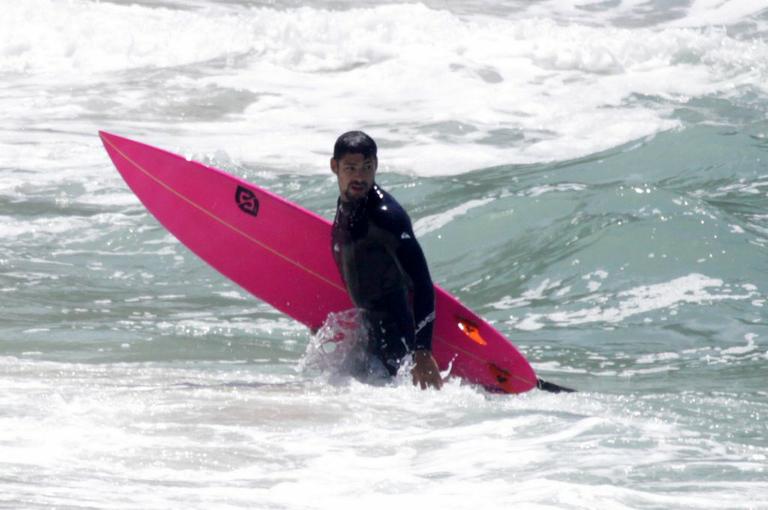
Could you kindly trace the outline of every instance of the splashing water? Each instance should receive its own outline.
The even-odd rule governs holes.
[[[352,309],[329,314],[321,328],[311,337],[303,357],[299,363],[299,370],[304,371],[311,371],[316,370],[333,375],[348,375],[363,366],[366,357],[365,350],[367,339],[362,313],[359,309]]]
[[[321,328],[311,337],[304,355],[298,363],[298,370],[305,373],[319,372],[328,377],[328,382],[339,382],[351,376],[362,382],[379,386],[391,383],[395,385],[410,384],[413,361],[410,354],[403,359],[396,375],[392,378],[387,369],[379,359],[368,352],[368,335],[363,311],[359,309],[352,309],[329,314]],[[443,376],[448,377],[451,367],[449,366]]]

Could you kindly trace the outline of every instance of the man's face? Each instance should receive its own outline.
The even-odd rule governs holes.
[[[361,153],[348,153],[338,160],[331,158],[331,169],[337,176],[341,200],[347,202],[358,200],[366,196],[373,184],[377,166],[377,161],[376,157],[366,158]]]

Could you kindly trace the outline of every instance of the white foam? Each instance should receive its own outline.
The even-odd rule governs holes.
[[[502,310],[525,306],[529,305],[534,301],[545,299],[547,294],[559,288],[562,282],[561,280],[552,281],[548,278],[542,281],[537,287],[525,291],[518,297],[506,296],[492,305],[494,308]]]
[[[423,217],[416,221],[413,225],[414,233],[419,237],[440,229],[457,218],[465,214],[472,209],[479,207],[494,201],[494,198],[489,198],[485,199],[478,199],[470,200],[456,207],[450,209],[441,213]]]
[[[158,322],[157,327],[161,332],[177,334],[193,337],[246,335],[258,342],[260,338],[281,333],[286,335],[295,334],[302,334],[306,332],[306,328],[297,322],[285,317],[280,317],[273,319],[261,319],[257,321],[250,321],[228,320],[210,317],[206,318],[203,313],[195,312],[189,319],[183,314],[177,314],[173,322],[167,321]],[[153,299],[152,295],[146,298]]]
[[[650,364],[654,363],[658,361],[665,361],[676,360],[680,358],[680,354],[672,352],[662,352],[660,353],[653,353],[640,356],[637,360],[637,364]]]
[[[542,1],[526,3],[526,14],[551,18],[559,21],[568,20],[577,20],[582,23],[591,25],[700,27],[730,25],[749,19],[759,21],[759,16],[765,9],[765,3],[761,0],[692,0],[688,2],[655,2],[651,4],[646,0],[623,0],[619,2],[607,2],[603,0],[546,0]]]
[[[693,0],[685,17],[668,22],[668,26],[678,26],[687,27],[696,26],[729,25],[766,11],[766,3],[762,0]]]
[[[755,343],[756,334],[749,333],[745,335],[745,339],[747,342],[747,344],[743,346],[737,346],[728,348],[721,351],[722,354],[727,355],[741,355],[749,353],[759,349],[759,346]]]
[[[696,392],[615,395],[585,392],[566,396],[532,392],[519,396],[491,395],[451,380],[442,391],[423,392],[406,383],[374,387],[351,381],[345,385],[317,384],[288,370],[268,375],[255,371],[253,366],[219,362],[179,364],[71,364],[0,357],[3,439],[0,446],[5,472],[0,485],[16,507],[32,502],[44,507],[85,506],[104,508],[252,508],[255,500],[264,508],[384,508],[422,503],[428,508],[462,509],[483,504],[521,508],[739,508],[744,501],[759,501],[767,487],[763,477],[765,450],[747,440],[736,445],[730,438],[734,430],[760,437],[758,424],[746,432],[740,427],[748,413],[763,413],[759,402],[741,410],[742,400]],[[665,477],[661,488],[644,482]],[[712,476],[701,484],[701,473]]]
[[[52,0],[33,0],[4,6],[3,16],[0,20],[0,46],[4,57],[0,62],[0,70],[7,72],[50,73],[72,78],[79,74],[119,70],[147,66],[171,66],[206,60],[221,55],[223,51],[244,51],[250,47],[251,40],[243,31],[238,19],[225,15],[210,19],[204,13],[137,6],[122,6],[109,3],[97,3],[78,0],[59,2]]]
[[[53,239],[57,239],[70,237],[74,241],[81,242],[96,238],[97,234],[91,227],[90,222],[85,218],[70,217],[62,216],[54,218],[44,218],[22,221],[17,218],[8,216],[0,216],[0,236],[7,241],[13,240],[19,242],[26,240]],[[78,233],[74,240],[74,233]]]
[[[614,294],[592,296],[582,300],[587,306],[578,310],[552,312],[547,314],[531,313],[521,319],[513,318],[507,321],[519,330],[538,330],[550,324],[561,327],[600,322],[611,324],[619,323],[630,317],[658,310],[675,310],[680,306],[686,304],[700,304],[728,300],[748,300],[759,294],[753,290],[739,295],[725,288],[722,280],[694,273],[667,282],[641,286]],[[507,308],[518,301],[505,298],[494,306],[498,308]]]
[[[768,42],[733,38],[724,30],[677,27],[619,28],[599,13],[589,13],[568,2],[549,2],[502,17],[458,15],[417,4],[395,4],[343,10],[246,8],[238,5],[212,6],[191,10],[73,1],[31,0],[6,4],[0,23],[0,72],[20,72],[0,106],[10,118],[9,127],[27,125],[30,110],[45,119],[72,120],[75,131],[94,130],[93,124],[76,120],[106,109],[125,122],[127,134],[140,128],[155,134],[147,141],[196,153],[223,150],[236,161],[301,172],[326,172],[329,151],[336,134],[360,126],[384,143],[381,168],[424,175],[451,174],[500,164],[540,162],[578,157],[680,126],[670,115],[676,101],[713,94],[732,94],[740,85],[766,91]],[[231,113],[224,106],[216,120],[185,120],[184,115],[222,93],[222,105],[243,90],[254,98]],[[721,6],[699,2],[691,9],[705,18],[720,19]],[[749,15],[755,3],[731,1],[738,11],[729,20]],[[125,87],[126,77],[149,81],[144,85]],[[639,95],[659,98],[655,101],[633,101]],[[553,8],[561,16],[545,16]],[[157,119],[143,117],[156,110]],[[154,76],[152,69],[168,70]],[[628,6],[643,10],[636,1]],[[621,15],[623,6],[610,14]],[[173,130],[164,123],[173,119]]]
[[[531,197],[537,197],[548,193],[555,192],[582,191],[586,189],[585,185],[574,183],[562,183],[554,185],[539,185],[520,193],[521,195]]]

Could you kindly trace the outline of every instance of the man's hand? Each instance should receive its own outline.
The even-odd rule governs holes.
[[[419,384],[422,390],[431,387],[438,389],[442,388],[443,382],[436,362],[430,350],[416,350],[413,355],[414,366],[411,371],[413,383],[415,385]]]

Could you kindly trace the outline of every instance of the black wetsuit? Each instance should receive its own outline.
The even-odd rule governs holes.
[[[374,184],[366,197],[354,202],[338,202],[332,237],[332,246],[334,258],[354,304],[365,312],[369,334],[368,351],[381,360],[391,375],[396,373],[402,359],[407,353],[420,349],[431,349],[432,330],[435,315],[433,286],[425,258],[413,232],[409,216],[392,196]]]

